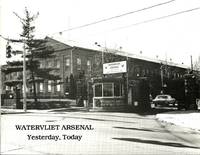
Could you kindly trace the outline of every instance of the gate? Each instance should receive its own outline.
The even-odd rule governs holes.
[[[133,107],[134,107],[141,110],[146,110],[150,109],[150,105],[149,94],[150,94],[149,83],[148,78],[147,80],[144,76],[144,78],[140,78],[136,80],[131,80],[131,84],[129,85],[131,85],[132,93],[132,103]]]

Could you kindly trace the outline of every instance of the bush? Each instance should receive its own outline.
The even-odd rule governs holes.
[[[32,102],[27,102],[27,109],[51,109],[62,108],[66,108],[70,107],[70,102],[64,101],[51,101],[47,102],[36,102],[38,103]]]

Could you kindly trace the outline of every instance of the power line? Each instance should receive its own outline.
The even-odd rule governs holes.
[[[0,33],[0,37],[3,38],[3,39],[8,41],[10,39],[3,37]]]
[[[171,0],[169,1],[157,4],[150,6],[144,8],[129,12],[115,16],[111,17],[96,21],[86,24],[80,26],[74,27],[61,31],[54,33],[52,34],[62,33],[64,32],[73,30],[82,28],[97,24],[111,20],[122,17],[128,15],[143,11],[154,8],[155,7],[156,7],[170,3],[175,1],[177,0]]]
[[[196,7],[198,8],[193,8],[191,9],[182,11],[167,15],[151,19],[140,22],[125,26],[116,28],[117,29],[113,29],[106,32],[116,31],[122,29],[129,28],[130,27],[139,25],[152,22],[163,19],[178,15],[190,12],[195,11],[200,9],[200,7]]]

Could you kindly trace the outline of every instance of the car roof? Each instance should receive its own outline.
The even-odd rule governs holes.
[[[156,96],[170,96],[172,95],[164,94],[161,94],[159,95]]]
[[[164,94],[162,95],[158,95],[155,97],[171,97],[171,95]]]

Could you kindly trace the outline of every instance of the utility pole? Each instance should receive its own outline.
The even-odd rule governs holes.
[[[162,63],[160,69],[161,81],[161,90],[163,93],[163,88],[164,84],[163,81],[163,67],[164,67]]]
[[[127,67],[127,73],[126,86],[126,92],[127,96],[125,97],[127,97],[126,102],[127,100],[127,106],[129,103],[129,72],[128,74],[129,70],[129,62],[128,64],[129,60],[128,56],[126,57],[127,61],[126,59],[127,63],[126,61],[127,65],[126,63]]]
[[[2,101],[1,100],[2,88],[2,81],[1,68],[1,64],[0,66],[0,108],[1,110],[1,105]]]
[[[104,63],[104,50],[102,48],[102,66]]]
[[[191,69],[193,72],[193,62],[192,55],[190,56],[191,60]]]
[[[163,67],[161,67],[161,85],[163,88]]]
[[[23,42],[23,109],[25,113],[27,110],[26,94],[26,53],[25,40]]]
[[[75,49],[76,48],[72,48],[70,51],[70,73],[73,74],[73,52]]]

